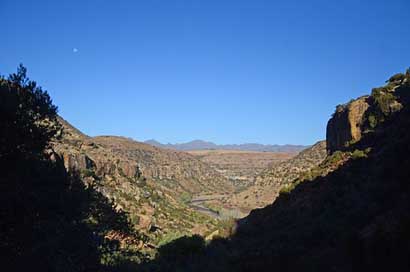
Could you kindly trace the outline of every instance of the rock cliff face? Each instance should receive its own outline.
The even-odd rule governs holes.
[[[54,148],[57,153],[61,155],[65,166],[68,170],[89,171],[93,171],[98,175],[112,175],[118,173],[129,178],[137,177],[142,174],[145,178],[154,180],[164,186],[177,192],[201,193],[208,192],[229,192],[233,190],[232,184],[224,177],[192,155],[182,152],[158,148],[123,137],[109,136],[89,137],[83,134],[72,126],[66,121],[61,118],[59,120],[63,127],[62,138],[54,143]]]
[[[369,96],[365,96],[353,101],[352,101],[345,105],[341,105],[337,107],[336,111],[333,116],[328,122],[326,135],[327,141],[327,149],[329,153],[345,148],[349,143],[356,142],[360,140],[362,135],[362,127],[364,123],[364,116],[369,107]]]
[[[158,148],[142,143],[137,142],[123,137],[102,136],[100,137],[94,137],[93,140],[97,145],[109,150],[116,156],[121,156],[122,161],[136,162],[144,177],[152,179],[156,181],[169,189],[181,192],[186,191],[192,194],[208,192],[230,192],[234,188],[228,180],[209,166],[193,156],[184,152]]]

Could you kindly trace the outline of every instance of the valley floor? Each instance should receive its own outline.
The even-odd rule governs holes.
[[[241,190],[247,187],[253,183],[255,177],[261,173],[262,171],[297,155],[297,152],[260,152],[252,151],[230,150],[193,150],[187,152],[209,165],[215,170],[232,182],[236,190]]]
[[[230,206],[223,203],[224,199],[230,198],[232,195],[216,194],[214,195],[200,195],[196,196],[190,201],[189,206],[195,210],[202,213],[206,214],[214,218],[221,220],[225,220],[231,218],[239,219],[244,217],[248,215],[248,212],[242,210],[237,207]]]

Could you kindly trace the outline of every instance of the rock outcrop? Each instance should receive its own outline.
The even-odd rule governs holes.
[[[364,96],[352,101],[347,104],[338,106],[335,113],[329,121],[327,125],[326,140],[327,138],[327,149],[329,153],[333,153],[334,151],[343,149],[350,143],[359,141],[362,136],[362,127],[364,123],[364,116],[369,107],[369,96]]]
[[[410,72],[408,69],[406,74],[397,74],[393,76],[388,80],[386,85],[381,87],[372,89],[371,95],[358,98],[346,104],[337,106],[335,112],[327,125],[326,137],[328,154],[331,154],[337,150],[342,151],[346,150],[349,146],[361,140],[364,135],[375,130],[378,126],[386,120],[392,115],[400,111],[403,107],[403,103],[407,103],[410,100],[407,88],[410,78]]]

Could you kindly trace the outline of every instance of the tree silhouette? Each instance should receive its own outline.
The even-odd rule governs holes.
[[[102,255],[120,250],[118,241],[110,240],[105,237],[110,230],[136,236],[129,224],[126,214],[115,212],[110,201],[90,186],[86,187],[77,172],[67,172],[58,154],[54,154],[57,160],[51,161],[45,149],[49,146],[49,142],[59,129],[57,119],[57,107],[53,105],[50,96],[26,76],[27,70],[21,64],[16,73],[9,76],[8,79],[0,78],[0,251],[1,265],[9,271],[102,271],[115,268],[115,259],[103,267],[101,263]]]
[[[58,123],[56,122],[57,112],[57,107],[52,104],[52,101],[48,93],[27,77],[27,69],[20,64],[16,73],[10,75],[8,79],[0,78],[0,91],[1,95],[0,106],[0,162],[3,163],[23,157],[41,156],[50,139],[55,135],[58,128]]]

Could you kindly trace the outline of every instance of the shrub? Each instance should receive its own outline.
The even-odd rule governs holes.
[[[351,155],[352,159],[356,159],[363,158],[367,157],[367,154],[362,150],[358,150],[356,149]]]
[[[237,225],[237,223],[235,219],[231,217],[229,217],[219,222],[219,237],[228,237],[234,235],[236,231]]]
[[[81,172],[84,177],[95,177],[96,175],[94,171],[95,170],[89,169],[83,169]]]
[[[372,114],[370,114],[368,118],[368,120],[370,128],[374,129],[377,125],[378,121],[377,123],[377,118]]]
[[[183,203],[188,204],[192,199],[192,198],[191,194],[187,192],[183,192],[180,197],[180,199]]]
[[[399,74],[396,74],[389,78],[390,79],[386,82],[391,82],[402,81],[405,77],[405,75],[401,73],[397,73]]]
[[[295,187],[295,185],[293,184],[287,184],[285,185],[281,188],[279,193],[282,194],[289,194]]]
[[[211,211],[215,213],[220,214],[221,210],[221,209],[222,208],[217,205],[211,203],[205,202],[203,205]]]
[[[135,180],[137,186],[141,188],[146,187],[147,185],[146,179],[145,177],[141,177]]]
[[[332,154],[332,155],[327,158],[325,163],[331,165],[333,165],[337,163],[343,159],[343,152],[339,151],[337,151]]]
[[[387,116],[391,112],[390,107],[392,103],[396,101],[396,100],[395,96],[383,87],[381,88],[376,88],[372,90],[372,96],[375,102],[376,107],[385,115]]]
[[[162,236],[158,242],[158,246],[161,247],[171,242],[184,236],[185,235],[179,232],[171,232]]]

